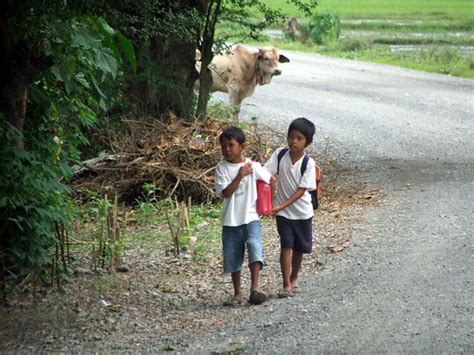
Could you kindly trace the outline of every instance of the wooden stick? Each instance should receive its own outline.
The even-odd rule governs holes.
[[[168,226],[173,240],[174,241],[174,245],[175,247],[173,251],[174,251],[174,255],[176,258],[177,254],[176,237],[175,232],[173,229],[169,215],[167,211],[165,209],[165,215],[167,219]]]
[[[60,243],[61,259],[64,267],[64,271],[66,275],[69,275],[68,270],[65,254],[65,230],[64,223],[61,223],[60,228],[61,226],[60,230],[61,234]]]

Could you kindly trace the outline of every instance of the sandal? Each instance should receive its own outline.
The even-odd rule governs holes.
[[[293,297],[296,295],[291,291],[293,290],[289,290],[283,289],[278,293],[278,297],[280,298],[284,298]]]
[[[292,291],[295,295],[296,294],[301,292],[301,288],[297,285],[293,287],[292,286],[291,293]]]
[[[224,301],[223,305],[226,306],[237,306],[243,303],[242,297],[235,295],[231,297],[228,300]]]
[[[257,305],[264,303],[268,298],[265,294],[257,290],[253,290],[252,292],[251,290],[250,296],[248,301],[250,304]]]

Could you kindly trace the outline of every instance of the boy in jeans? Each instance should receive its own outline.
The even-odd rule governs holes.
[[[238,127],[229,127],[224,130],[219,139],[221,147],[223,158],[216,166],[215,179],[215,189],[218,196],[223,197],[222,234],[224,269],[224,273],[231,273],[234,292],[233,298],[226,305],[237,305],[243,302],[241,287],[241,272],[246,246],[248,251],[248,259],[251,278],[251,290],[248,302],[252,304],[261,304],[267,300],[267,296],[259,290],[260,271],[263,266],[263,260],[260,219],[256,211],[257,192],[256,187],[256,180],[260,179],[270,183],[271,175],[259,163],[253,162],[243,154],[245,147],[245,135]]]
[[[280,148],[275,151],[264,166],[274,175],[278,174],[277,179],[277,193],[272,213],[276,216],[277,228],[281,244],[280,263],[283,280],[283,287],[278,296],[282,298],[287,297],[292,297],[298,288],[298,274],[302,266],[303,254],[312,252],[312,220],[314,213],[311,201],[311,196],[308,191],[316,189],[315,170],[315,163],[313,159],[309,158],[303,174],[301,172],[301,167],[306,148],[312,143],[315,127],[313,123],[302,116],[292,121],[288,129],[287,140],[288,148],[278,161],[279,154],[284,148]]]

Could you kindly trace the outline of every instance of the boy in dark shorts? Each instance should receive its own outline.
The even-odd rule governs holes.
[[[249,303],[254,304],[260,304],[266,301],[267,297],[259,288],[259,277],[263,264],[262,244],[260,218],[256,210],[257,193],[255,180],[259,179],[269,183],[272,175],[258,163],[252,161],[244,156],[243,152],[245,148],[245,135],[239,128],[229,127],[224,130],[219,139],[221,147],[223,158],[216,166],[215,179],[215,189],[218,196],[223,197],[222,234],[224,269],[224,273],[231,273],[234,294],[230,300],[226,302],[227,306],[241,304],[243,300],[241,288],[241,272],[246,246],[248,253],[248,258],[251,280],[251,289]]]
[[[309,191],[316,189],[315,170],[315,161],[309,157],[306,167],[302,175],[301,167],[305,154],[305,149],[312,143],[315,132],[315,125],[306,118],[302,117],[292,121],[288,129],[287,140],[288,148],[280,148],[275,151],[264,166],[273,175],[277,175],[277,194],[272,212],[276,216],[277,228],[281,243],[280,263],[283,280],[283,288],[277,295],[282,298],[292,297],[298,288],[298,275],[302,264],[303,254],[308,254],[312,252],[312,220],[314,212]],[[279,154],[283,149],[287,150],[279,159]]]

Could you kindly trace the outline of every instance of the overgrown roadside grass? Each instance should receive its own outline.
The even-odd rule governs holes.
[[[143,248],[146,254],[152,254],[154,249],[163,250],[165,255],[190,258],[197,262],[206,262],[214,258],[220,251],[220,219],[221,203],[192,205],[188,213],[188,225],[183,225],[179,230],[177,237],[179,244],[179,255],[175,247],[173,233],[178,225],[183,222],[179,219],[182,207],[174,201],[149,199],[142,201],[135,206],[129,207],[124,211],[126,218],[126,227],[122,229],[122,247],[125,251],[138,245]],[[81,253],[92,252],[95,241],[92,237],[96,235],[99,225],[97,215],[94,211],[98,210],[102,200],[95,202],[90,202],[80,207],[82,211],[82,219],[75,223],[76,227],[74,238],[79,242],[77,251]],[[88,258],[93,259],[92,255]]]

